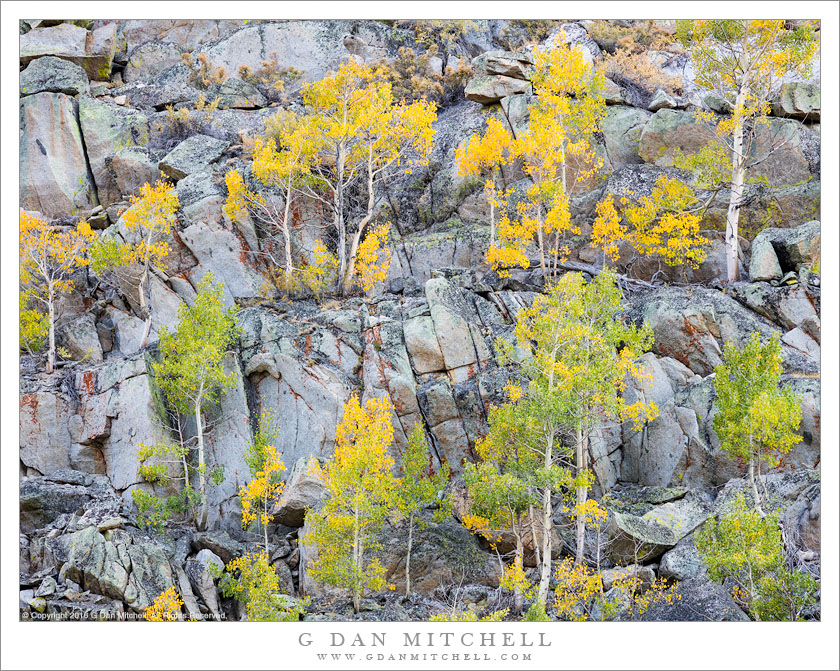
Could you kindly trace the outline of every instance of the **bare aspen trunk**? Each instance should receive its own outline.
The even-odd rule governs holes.
[[[550,488],[546,487],[543,492],[543,510],[541,548],[541,570],[538,597],[540,604],[546,606],[551,572],[551,527],[552,521],[551,498],[551,492]]]
[[[268,525],[263,522],[264,542],[265,552],[267,557],[269,556],[268,533],[267,534]],[[263,498],[264,518],[260,521],[264,521],[268,514],[268,498],[265,495]]]
[[[408,597],[410,592],[410,565],[412,548],[413,538],[413,523],[414,513],[412,512],[409,516],[409,530],[407,551],[406,560],[406,583],[405,596]]]
[[[345,148],[341,144],[337,151],[337,156],[336,169],[337,177],[336,188],[334,194],[335,224],[338,236],[338,258],[339,262],[338,275],[339,289],[346,272],[346,231],[343,208],[343,179],[345,160]]]
[[[582,513],[587,496],[587,486],[578,486],[576,490],[577,515],[576,518],[576,548],[575,561],[578,565],[583,563],[584,555],[585,531],[585,517]],[[585,462],[588,438],[581,430],[578,430],[576,452],[576,472],[579,477],[585,468]]]
[[[49,375],[55,371],[56,356],[55,329],[55,309],[54,304],[55,300],[54,291],[51,283],[48,290],[48,307],[49,333],[48,354],[46,371]]]
[[[285,204],[282,228],[282,232],[284,236],[285,254],[285,262],[286,266],[284,272],[285,284],[288,291],[293,269],[291,250],[291,239],[289,221],[291,206],[292,194],[291,179],[287,183],[285,199]]]
[[[372,219],[375,202],[373,165],[372,144],[369,148],[368,171],[368,198],[367,211],[352,239],[346,269],[342,277],[342,291],[343,295],[347,295],[352,288],[353,276],[355,271],[357,252],[365,229]]]
[[[754,499],[754,505],[757,512],[763,517],[765,514],[762,507],[756,482],[755,471],[755,461],[753,457],[751,457],[749,463],[749,468],[748,472]]]
[[[515,560],[521,568],[523,565],[523,546],[521,532],[516,534],[516,539]],[[514,614],[521,614],[523,607],[523,597],[521,587],[517,585],[514,595]]]
[[[150,288],[149,259],[146,259],[138,290],[141,310],[145,312],[145,322],[143,334],[138,351],[142,351],[147,346],[150,333],[152,320],[150,296]],[[151,232],[146,241],[148,246],[151,240]]]
[[[541,209],[538,215],[538,241],[540,256],[540,262],[541,270],[545,285],[547,285],[547,273],[545,259],[544,234],[543,231],[543,219]]]
[[[353,584],[353,605],[355,614],[360,612],[360,599],[361,589],[359,577],[361,573],[361,566],[362,552],[359,525],[359,511],[357,506],[355,512],[354,543],[354,572],[355,572]]]
[[[206,477],[205,468],[206,464],[205,455],[202,423],[201,416],[201,403],[202,391],[200,388],[198,398],[194,405],[194,409],[198,449],[199,467],[199,481],[200,503],[199,513],[197,521],[197,527],[199,531],[206,530],[208,512],[208,504],[206,488]]]
[[[743,157],[743,119],[739,117],[735,121],[733,135],[732,171],[730,197],[727,213],[725,237],[725,251],[727,271],[727,282],[732,283],[738,281],[739,277],[738,262],[739,240],[738,232],[739,210],[743,193],[745,177],[745,157]],[[745,82],[742,86],[736,98],[736,111],[742,109],[745,101]]]

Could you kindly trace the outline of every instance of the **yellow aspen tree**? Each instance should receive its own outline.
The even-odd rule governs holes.
[[[47,338],[48,348],[46,372],[51,373],[55,370],[56,358],[55,332],[57,316],[57,300],[59,295],[71,292],[75,285],[71,278],[73,272],[88,265],[87,249],[96,236],[85,221],[79,222],[76,228],[63,229],[51,225],[38,217],[20,210],[20,273],[21,291],[25,298],[25,305],[31,300],[41,303],[46,311],[48,328]]]
[[[236,169],[229,170],[225,177],[228,194],[223,210],[226,216],[233,221],[239,219],[247,214],[252,216],[272,233],[276,230],[283,236],[283,264],[277,263],[270,251],[266,251],[274,263],[283,267],[284,286],[288,289],[292,288],[294,267],[292,254],[291,219],[295,196],[304,190],[304,186],[311,177],[312,163],[320,147],[310,119],[285,111],[274,116],[272,125],[273,137],[256,139],[251,166],[251,174],[260,184],[279,188],[282,193],[282,203],[278,203],[270,196],[250,190]]]
[[[175,621],[179,619],[181,614],[181,609],[185,604],[173,585],[157,596],[151,606],[145,609],[144,616],[147,621]]]
[[[564,251],[561,238],[568,232],[579,236],[580,230],[570,224],[569,198],[579,181],[598,173],[604,162],[598,157],[593,146],[593,135],[601,129],[602,121],[606,114],[606,105],[603,93],[605,82],[603,73],[592,67],[582,48],[568,46],[561,31],[548,49],[535,49],[533,53],[535,70],[531,80],[536,96],[535,102],[529,106],[530,118],[528,130],[520,136],[520,152],[525,158],[524,170],[535,184],[528,194],[539,222],[537,230],[543,276],[548,279],[546,256],[550,253],[554,258],[553,279],[557,277],[560,258]],[[554,246],[549,249],[543,237],[554,233]],[[571,156],[577,159],[577,169],[569,175]]]
[[[622,218],[616,209],[613,198],[609,197],[596,204],[596,215],[593,225],[591,247],[600,247],[602,251],[602,266],[607,267],[607,257],[612,261],[617,261],[620,256],[619,243],[626,237],[627,229],[622,223]]]
[[[525,534],[530,530],[535,547],[543,530],[530,525],[532,507],[540,505],[541,486],[550,479],[557,490],[565,479],[571,481],[567,470],[553,462],[543,471],[543,426],[535,416],[536,409],[530,405],[531,397],[524,394],[519,386],[507,385],[508,402],[500,406],[490,408],[488,418],[490,430],[487,436],[476,444],[477,451],[482,460],[479,464],[467,464],[464,473],[470,500],[470,514],[463,518],[464,525],[472,531],[485,537],[495,549],[499,540],[497,530],[508,529],[514,540],[513,560],[503,571],[503,586],[514,593],[513,613],[519,614],[522,610],[523,598],[532,590],[524,581],[523,567]]]
[[[467,141],[456,148],[456,159],[460,175],[468,178],[488,175],[484,186],[490,209],[490,250],[488,256],[496,247],[495,209],[501,205],[502,191],[499,187],[503,167],[515,159],[515,140],[503,123],[497,118],[493,117],[487,120],[484,136],[473,134]]]
[[[342,283],[342,292],[348,293],[356,275],[355,267],[363,235],[373,220],[383,195],[382,188],[386,182],[401,174],[409,174],[417,167],[428,165],[429,157],[434,146],[434,130],[432,125],[437,119],[435,103],[421,100],[406,104],[396,104],[392,94],[390,84],[379,83],[368,112],[369,119],[362,132],[362,145],[364,173],[368,198],[364,215],[356,225],[350,244],[347,265]],[[374,241],[384,246],[388,239],[374,233]],[[383,268],[387,272],[387,262]]]
[[[394,460],[387,451],[393,442],[392,407],[389,397],[371,398],[362,406],[354,395],[345,405],[343,418],[336,430],[336,451],[322,472],[328,495],[322,509],[307,513],[306,521],[311,530],[302,541],[317,547],[318,556],[307,568],[317,581],[350,590],[355,612],[359,612],[361,595],[365,588],[380,590],[385,586],[384,569],[376,553],[380,546],[376,538],[386,518],[396,510],[396,494],[400,489],[400,480],[393,474]],[[309,467],[319,468],[313,459]]]
[[[381,81],[375,68],[350,60],[321,80],[307,85],[302,92],[305,109],[312,122],[311,128],[321,149],[320,160],[313,164],[313,188],[308,192],[332,209],[337,241],[339,288],[346,293],[352,286],[356,254],[368,224],[372,221],[381,198],[381,185],[400,172],[410,172],[414,166],[425,164],[433,146],[434,130],[431,125],[436,119],[435,103],[421,100],[408,104],[398,104],[393,97],[390,84]],[[347,189],[360,179],[366,189],[368,200],[348,246],[347,233]]]
[[[285,484],[281,475],[287,470],[279,449],[273,443],[278,436],[272,428],[270,415],[262,414],[256,434],[246,454],[246,461],[252,476],[251,481],[240,486],[239,495],[242,512],[242,528],[247,529],[254,521],[262,532],[264,545],[263,552],[266,556],[270,556],[268,536],[268,525],[274,520],[271,511],[284,490]]]
[[[776,333],[762,346],[759,333],[753,333],[745,345],[737,346],[731,342],[724,344],[723,363],[716,368],[714,380],[718,411],[713,420],[713,426],[724,451],[732,457],[748,464],[748,475],[752,490],[754,507],[763,517],[762,498],[756,482],[761,482],[761,462],[766,462],[770,468],[777,466],[781,456],[790,451],[801,439],[797,432],[802,418],[802,399],[789,389],[779,390],[779,382],[782,370],[781,361],[782,357],[780,335]]]
[[[176,222],[176,212],[179,206],[179,200],[174,186],[164,180],[159,180],[153,185],[146,183],[141,187],[139,195],[130,196],[131,207],[122,215],[122,221],[128,231],[137,231],[140,239],[136,244],[121,243],[113,238],[100,237],[96,244],[90,248],[91,268],[96,272],[137,263],[142,269],[138,284],[139,305],[145,321],[144,329],[139,349],[144,349],[148,343],[152,321],[150,272],[152,267],[160,268],[169,251],[169,246],[164,238],[169,235]]]
[[[815,26],[806,22],[791,28],[782,20],[694,20],[677,22],[677,37],[689,51],[697,74],[695,80],[698,85],[714,93],[730,107],[731,113],[721,118],[700,110],[696,117],[710,127],[712,141],[722,144],[730,158],[730,194],[725,231],[727,273],[727,282],[738,281],[738,224],[747,171],[778,149],[786,140],[775,141],[758,155],[755,140],[769,118],[771,98],[777,91],[783,77],[793,76],[808,78],[813,60],[819,49]]]
[[[368,234],[359,246],[356,254],[357,260],[354,269],[355,280],[363,291],[368,292],[372,290],[376,283],[386,279],[391,259],[391,253],[388,246],[390,223],[384,223],[370,230]]]
[[[693,189],[681,180],[663,174],[658,177],[650,194],[635,198],[631,193],[618,198],[620,209],[616,208],[614,196],[597,203],[591,245],[602,247],[604,263],[607,257],[614,261],[619,258],[618,243],[626,239],[640,256],[654,257],[666,265],[696,268],[706,259],[709,240],[702,234],[701,227],[704,205],[700,204]]]

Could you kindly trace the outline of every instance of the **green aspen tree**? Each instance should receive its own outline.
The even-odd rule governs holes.
[[[165,325],[160,331],[160,362],[152,364],[155,379],[167,401],[178,411],[185,414],[191,413],[194,417],[197,445],[199,492],[199,509],[196,516],[196,526],[200,531],[206,528],[208,512],[207,487],[208,469],[206,459],[204,439],[204,412],[209,405],[217,401],[221,392],[234,383],[235,373],[225,373],[223,362],[229,348],[239,333],[234,314],[235,308],[224,308],[223,289],[221,284],[215,284],[212,273],[207,273],[199,284],[197,296],[192,306],[181,303],[178,310],[179,324],[172,333]]]
[[[747,463],[755,510],[763,514],[762,502],[757,483],[761,481],[761,462],[765,461],[770,468],[778,465],[780,456],[790,451],[800,440],[797,430],[801,421],[801,399],[789,389],[779,390],[781,370],[781,347],[780,336],[777,332],[762,346],[759,333],[753,333],[742,349],[730,342],[724,345],[723,363],[715,369],[715,387],[718,411],[713,420],[713,426],[723,449],[729,456]]]
[[[431,470],[431,457],[427,438],[420,424],[416,424],[408,436],[408,444],[401,457],[401,467],[402,475],[400,488],[397,494],[397,508],[399,513],[408,520],[408,539],[406,557],[406,565],[405,596],[410,594],[410,570],[414,528],[417,523],[417,516],[425,508],[437,502],[441,503],[435,513],[435,521],[443,521],[451,512],[451,502],[448,497],[442,498],[442,493],[449,481],[450,471],[449,466],[443,463],[436,473]]]

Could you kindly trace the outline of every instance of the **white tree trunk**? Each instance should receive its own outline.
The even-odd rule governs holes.
[[[738,225],[739,221],[739,210],[743,195],[746,159],[743,155],[743,120],[739,118],[736,122],[733,132],[732,170],[730,196],[727,212],[725,239],[725,251],[727,271],[727,282],[732,283],[738,281],[739,277],[738,257],[739,245]],[[743,86],[736,99],[736,109],[741,109],[745,101],[745,96]]]
[[[206,530],[208,511],[208,507],[205,466],[206,466],[203,431],[201,415],[201,392],[194,406],[194,412],[196,424],[196,430],[198,450],[199,468],[199,485],[200,503],[199,512],[197,520],[197,527],[199,531]]]
[[[55,371],[56,358],[55,325],[55,295],[51,284],[48,290],[48,309],[49,331],[48,354],[46,371],[49,375]]]

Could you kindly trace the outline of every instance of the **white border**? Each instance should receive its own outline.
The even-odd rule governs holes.
[[[234,668],[398,668],[707,669],[834,669],[838,668],[838,409],[838,268],[830,260],[838,250],[838,83],[839,41],[837,2],[521,2],[200,2],[8,2],[2,3],[2,67],[2,238],[1,329],[2,398],[2,599],[0,617],[2,624],[2,668],[123,669],[162,668],[230,669]],[[125,623],[69,624],[22,624],[17,621],[18,561],[18,467],[16,431],[18,427],[16,253],[18,112],[17,105],[18,19],[70,15],[85,18],[158,18],[187,17],[196,15],[217,18],[558,18],[585,15],[589,18],[739,18],[755,16],[822,19],[822,163],[823,263],[822,490],[822,622],[818,624],[703,624],[689,623],[607,624],[529,624],[435,625],[420,623],[278,625],[274,624],[132,625]],[[405,632],[443,631],[545,631],[553,646],[536,652],[529,663],[429,660],[412,665],[360,661],[346,667],[319,662],[311,650],[297,645],[298,634],[309,631],[317,638],[332,632],[387,632],[394,641]]]

